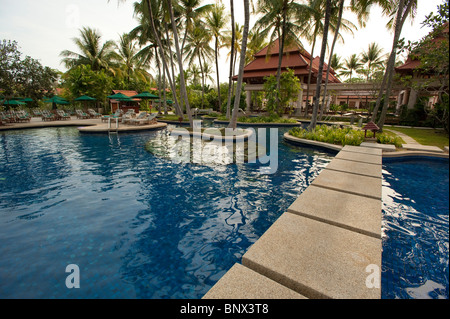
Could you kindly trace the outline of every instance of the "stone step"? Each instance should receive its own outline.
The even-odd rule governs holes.
[[[203,299],[307,299],[304,296],[248,268],[240,264],[236,263],[203,297]]]
[[[242,259],[243,265],[309,298],[328,298],[363,299],[380,298],[381,294],[380,284],[381,270],[381,240],[308,218],[287,212],[282,215],[244,255]],[[371,281],[371,276],[375,277],[375,281]]]

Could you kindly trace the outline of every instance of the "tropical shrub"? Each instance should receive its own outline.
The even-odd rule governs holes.
[[[332,144],[343,145],[352,145],[359,146],[364,140],[364,132],[359,130],[355,130],[350,128],[340,128],[335,126],[319,125],[314,130],[310,131],[300,128],[294,128],[288,132],[289,134],[295,137],[323,142]]]

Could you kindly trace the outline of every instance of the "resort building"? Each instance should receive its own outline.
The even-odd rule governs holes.
[[[304,108],[307,102],[307,88],[309,69],[312,64],[311,80],[309,90],[309,97],[308,102],[312,105],[315,92],[316,84],[319,77],[318,71],[319,67],[319,56],[312,58],[311,54],[296,43],[285,46],[282,59],[281,72],[285,72],[289,69],[293,70],[295,75],[299,78],[302,89],[299,91],[294,114],[301,112]],[[251,94],[256,91],[263,91],[264,78],[271,75],[276,75],[277,71],[279,56],[279,42],[277,39],[270,47],[270,44],[254,55],[254,60],[247,64],[244,68],[243,76],[244,88],[246,92],[246,109],[251,110],[252,99]],[[335,71],[330,67],[327,90],[328,94],[327,107],[331,104],[341,105],[342,104],[348,104],[350,108],[367,108],[369,102],[375,101],[378,93],[378,88],[376,84],[370,83],[343,83],[338,79]],[[320,79],[325,83],[326,72],[329,65],[324,63],[323,75]],[[391,99],[396,100],[395,91]],[[237,81],[237,74],[232,79]]]
[[[110,106],[111,111],[114,112],[119,108],[126,112],[130,109],[134,109],[135,113],[139,113],[141,99],[134,98],[132,101],[123,101],[112,99],[109,100]],[[122,93],[123,94],[129,97],[133,96],[138,94],[138,92],[133,90],[112,90],[112,94]]]

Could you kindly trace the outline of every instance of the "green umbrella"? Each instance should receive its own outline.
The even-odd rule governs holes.
[[[149,99],[158,99],[159,97],[147,91],[145,91],[141,93],[133,96],[131,98]]]
[[[48,103],[63,104],[69,104],[69,101],[61,97],[57,96],[53,96],[52,98],[46,98],[45,97],[44,102]]]
[[[24,105],[27,103],[18,100],[14,100],[13,99],[5,101],[5,103],[3,104],[8,105]]]
[[[77,101],[96,101],[96,99],[86,95],[83,95],[79,97],[73,100]]]
[[[27,102],[31,102],[34,100],[30,98],[25,98],[20,101]]]
[[[52,109],[57,109],[56,104],[60,104],[65,105],[70,104],[69,101],[68,101],[61,97],[57,96],[53,96],[52,98],[48,98],[44,99],[44,102],[47,103],[52,103]]]
[[[122,93],[115,93],[117,94],[107,96],[107,98],[119,100],[124,101],[132,101],[132,99],[131,98],[127,96]]]

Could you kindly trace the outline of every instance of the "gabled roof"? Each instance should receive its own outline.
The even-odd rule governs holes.
[[[246,65],[244,69],[243,79],[248,83],[262,83],[265,76],[276,75],[279,59],[279,41],[278,39],[269,47],[269,45],[258,52],[254,55],[255,59]],[[303,48],[297,44],[290,44],[284,48],[281,69],[282,72],[286,72],[288,68],[294,71],[294,73],[297,77],[308,75],[311,61],[311,55]],[[319,57],[312,59],[312,83],[316,82],[318,75]],[[337,79],[335,71],[330,68],[329,79],[329,83],[340,83],[340,79]],[[324,80],[328,66],[324,64]],[[236,80],[238,76],[234,76],[233,79]]]

